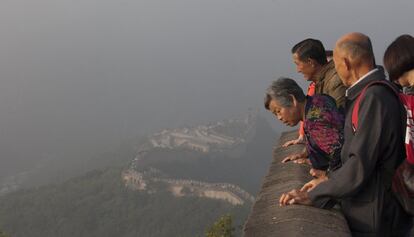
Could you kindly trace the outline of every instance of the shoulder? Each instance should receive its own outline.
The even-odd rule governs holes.
[[[332,97],[328,95],[324,94],[317,94],[313,96],[312,97],[311,103],[313,107],[316,107],[331,110],[335,110],[337,109],[337,105],[335,99]]]
[[[333,62],[330,62],[324,66],[322,70],[325,71],[324,74],[324,81],[330,81],[334,80],[339,79]]]
[[[326,75],[326,77],[324,80],[324,89],[327,94],[333,94],[335,98],[336,97],[340,96],[344,96],[345,94],[346,87],[344,86],[342,81],[337,73],[333,67],[333,69],[329,71]]]
[[[392,85],[388,83],[388,85],[380,84],[373,84],[369,86],[366,90],[365,95],[366,93],[366,97],[370,96],[373,97],[380,97],[377,99],[381,99],[383,97],[392,97],[396,99],[398,99],[397,96],[398,90]]]
[[[401,102],[400,101],[397,94],[393,90],[393,89],[385,85],[378,84],[374,84],[367,88],[365,94],[364,98],[361,99],[361,103],[364,104],[369,104],[373,105],[375,104],[382,107],[386,110],[396,111],[400,109]]]
[[[313,103],[325,103],[323,104],[328,103],[335,102],[334,98],[333,98],[330,96],[326,94],[316,94],[312,96],[312,99]]]
[[[340,87],[340,86],[344,87],[345,90],[345,86],[344,86],[342,81],[336,72],[335,70],[334,73],[333,73],[326,79],[326,83],[331,87]]]

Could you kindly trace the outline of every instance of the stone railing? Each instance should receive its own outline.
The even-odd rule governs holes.
[[[301,165],[290,162],[282,164],[281,160],[288,155],[298,152],[303,149],[303,145],[297,145],[283,148],[279,145],[298,136],[296,131],[283,133],[278,145],[276,145],[273,152],[273,160],[266,176],[263,181],[261,189],[252,208],[251,212],[244,226],[243,233],[245,237],[294,236],[299,237],[312,236],[325,237],[329,237],[333,236],[338,237],[347,237],[351,236],[347,223],[342,214],[337,209],[325,210],[307,206],[295,205],[280,207],[278,203],[278,199],[282,193],[295,188],[299,188],[305,183],[311,179],[308,165]]]

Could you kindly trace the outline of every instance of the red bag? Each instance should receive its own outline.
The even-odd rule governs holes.
[[[414,102],[414,96],[410,95],[406,95],[398,91],[386,81],[374,81],[365,86],[356,101],[352,113],[352,127],[354,134],[358,127],[358,115],[361,98],[365,95],[367,88],[374,84],[379,84],[384,85],[391,89],[395,93],[406,110],[407,120],[407,124],[405,138],[406,159],[402,162],[396,170],[392,179],[392,190],[395,195],[406,212],[414,216],[414,140],[414,122],[413,118]]]

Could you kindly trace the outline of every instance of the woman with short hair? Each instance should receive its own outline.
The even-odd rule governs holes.
[[[308,157],[313,168],[320,171],[334,170],[340,167],[341,163],[340,155],[344,138],[343,134],[344,116],[337,106],[334,99],[327,95],[323,95],[305,96],[303,91],[293,79],[285,78],[279,78],[270,85],[266,92],[265,100],[264,104],[266,109],[270,111],[281,121],[289,126],[295,126],[302,120],[304,124],[304,130],[306,138],[306,148]],[[323,172],[321,176],[324,176]]]
[[[406,34],[400,36],[391,43],[386,50],[383,59],[385,67],[389,75],[390,80],[404,87],[414,87],[414,38],[410,35]]]

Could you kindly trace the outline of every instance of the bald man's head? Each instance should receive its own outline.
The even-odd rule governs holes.
[[[350,86],[362,76],[367,73],[371,70],[375,68],[375,61],[371,42],[369,38],[365,35],[361,33],[350,33],[341,37],[337,42],[335,46],[333,58],[335,63],[335,67],[337,72],[345,86]]]
[[[368,64],[374,64],[374,57],[372,45],[371,41],[368,36],[361,33],[353,32],[355,33],[350,33],[343,36],[337,41],[335,49],[341,54],[351,60],[351,63],[357,64],[361,63]],[[371,65],[374,66],[376,65]]]

